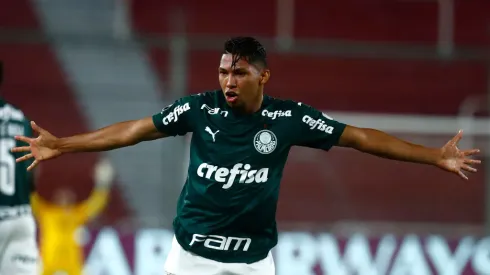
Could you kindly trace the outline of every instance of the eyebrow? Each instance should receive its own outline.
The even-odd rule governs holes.
[[[236,68],[232,71],[237,72],[245,72],[247,71],[246,68],[240,67]],[[219,70],[225,71],[229,71],[228,70],[222,67],[219,67]]]

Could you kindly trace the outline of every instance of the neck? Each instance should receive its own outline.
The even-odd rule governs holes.
[[[241,108],[234,108],[233,112],[237,115],[249,115],[259,111],[262,105],[263,99],[263,95],[261,92],[255,99],[248,104],[244,104]]]
[[[263,102],[263,93],[261,93],[257,96],[259,97],[251,104],[249,112],[252,113],[254,113],[260,110],[261,107]]]

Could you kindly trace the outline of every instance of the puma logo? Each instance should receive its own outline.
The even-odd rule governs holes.
[[[212,131],[208,126],[206,126],[205,131],[211,135],[213,139],[213,142],[215,142],[215,136],[219,131],[218,129],[214,134]]]

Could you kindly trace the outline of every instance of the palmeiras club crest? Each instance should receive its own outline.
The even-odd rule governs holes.
[[[273,132],[269,130],[260,130],[254,137],[254,141],[253,139],[255,149],[260,153],[263,154],[269,154],[273,152],[277,146],[277,138]]]

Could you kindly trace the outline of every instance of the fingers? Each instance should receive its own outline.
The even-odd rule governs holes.
[[[461,139],[463,134],[463,130],[459,130],[457,134],[456,134],[451,141],[453,144],[457,144]]]
[[[470,159],[466,159],[465,158],[464,163],[469,164],[481,164],[481,160]]]
[[[480,150],[478,149],[472,149],[468,150],[465,150],[461,152],[466,156],[476,155],[476,154],[480,153]]]
[[[477,169],[465,164],[464,163],[461,167],[461,169],[462,169],[469,172],[477,172]]]
[[[27,171],[31,171],[39,162],[38,160],[34,160],[34,161],[27,169]]]
[[[457,173],[462,179],[467,180],[468,180],[468,178],[463,172],[463,170],[469,172],[473,172],[473,173],[477,172],[477,169],[467,164],[478,164],[482,162],[479,160],[465,159],[464,164],[461,165],[461,169],[457,171]]]
[[[465,180],[468,180],[468,178],[462,171],[458,171],[458,175]]]
[[[31,138],[24,136],[15,136],[15,139],[26,143],[30,144],[32,143],[34,139],[32,138]]]
[[[31,150],[32,149],[28,146],[23,146],[21,147],[15,147],[11,149],[11,152],[15,152],[13,153],[20,152],[30,152]]]
[[[40,133],[46,130],[44,130],[44,129],[39,126],[33,121],[31,121],[31,126],[34,131],[38,133]]]
[[[16,159],[16,162],[21,162],[27,160],[31,158],[33,158],[33,154],[31,153],[29,154],[27,154],[21,157]]]

